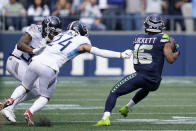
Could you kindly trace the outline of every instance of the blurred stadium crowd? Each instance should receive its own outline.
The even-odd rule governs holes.
[[[55,15],[53,16],[58,16],[61,18],[63,26],[64,27],[73,20],[80,19],[80,21],[86,24],[90,30],[131,30],[138,31],[142,29],[143,24],[142,22],[145,16],[153,13],[157,13],[162,15],[165,21],[166,25],[166,29],[169,31],[176,31],[178,26],[181,31],[187,31],[187,25],[192,31],[196,31],[196,0],[0,0],[0,29],[4,31],[6,30],[10,31],[23,30],[27,26],[34,23],[40,23],[44,16]],[[184,21],[191,20],[192,25]]]

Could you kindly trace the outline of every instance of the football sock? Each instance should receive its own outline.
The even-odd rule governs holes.
[[[26,94],[26,89],[21,85],[17,87],[12,94],[11,97],[12,98],[15,100],[22,97]]]
[[[26,94],[22,99],[20,99],[19,103],[23,102],[24,101],[30,100],[36,98],[37,96],[41,96],[40,95],[36,90],[34,87],[32,90],[27,93]]]
[[[48,99],[44,97],[40,96],[33,104],[29,109],[32,114],[40,110],[48,103]]]
[[[39,94],[35,89],[34,87],[32,90],[27,93],[23,96],[16,99],[12,105],[5,108],[5,109],[9,109],[13,110],[16,105],[23,102],[24,101],[31,100],[36,97],[40,95]]]
[[[135,104],[133,100],[131,99],[127,105],[130,110]]]
[[[5,108],[6,109],[13,110],[16,105],[20,102],[21,98],[20,96],[19,98],[15,99],[13,104]],[[12,97],[11,96],[11,98],[12,98]]]
[[[105,119],[110,116],[110,112],[104,112],[104,114],[102,118],[102,119],[106,120]]]

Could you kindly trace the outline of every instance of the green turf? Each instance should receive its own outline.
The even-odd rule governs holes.
[[[102,116],[106,99],[109,92],[112,87],[119,78],[60,78],[56,89],[51,100],[46,108],[38,112],[34,115],[34,119],[38,124],[43,119],[50,121],[51,126],[47,127],[43,126],[27,127],[23,115],[26,108],[30,106],[33,101],[29,101],[17,106],[16,112],[17,122],[14,126],[4,119],[0,121],[0,131],[33,131],[37,130],[42,131],[57,131],[64,130],[68,131],[107,130],[196,130],[196,78],[180,78],[164,78],[160,87],[157,91],[150,93],[146,99],[134,107],[132,112],[129,113],[128,117],[124,118],[117,111],[128,102],[135,92],[119,98],[116,107],[114,108],[111,120],[112,125],[108,127],[95,127],[93,126]],[[12,79],[3,78],[5,79],[1,79],[0,98],[9,97],[14,89],[19,83]]]

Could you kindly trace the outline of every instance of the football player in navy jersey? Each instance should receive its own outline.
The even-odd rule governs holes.
[[[180,53],[176,48],[174,39],[170,38],[169,35],[162,33],[162,31],[164,28],[164,24],[162,18],[156,14],[152,14],[146,18],[144,23],[145,29],[145,33],[136,35],[133,42],[134,48],[134,67],[136,72],[125,77],[120,81],[112,88],[108,97],[105,104],[105,109],[104,114],[101,120],[97,122],[96,126],[106,126],[111,125],[110,120],[110,116],[113,109],[116,103],[118,97],[132,92],[138,90],[135,95],[130,101],[127,105],[123,106],[119,111],[121,115],[126,116],[131,108],[136,104],[145,98],[149,93],[149,92],[157,90],[160,84],[161,80],[161,76],[165,57],[169,64],[173,64],[180,54]]]

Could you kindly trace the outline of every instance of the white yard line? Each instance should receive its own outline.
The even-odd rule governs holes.
[[[160,125],[169,124],[194,124],[195,126],[196,122],[196,117],[187,117],[177,116],[173,116],[172,119],[165,119],[167,120],[163,119],[116,119],[117,121],[124,122],[132,123],[139,122],[143,122],[153,124],[162,124]]]
[[[48,104],[42,109],[45,110],[54,110],[58,109],[63,110],[68,110],[72,109],[81,110],[96,109],[103,109],[103,107],[95,106],[85,107],[85,106],[83,107],[77,104]],[[32,104],[33,103],[21,103],[15,107],[17,108],[15,109],[25,109],[29,108]]]
[[[104,109],[104,107],[102,106],[81,106],[78,104],[47,104],[44,109],[45,110],[54,110],[58,109],[62,110],[77,109],[75,110],[79,109],[83,110],[98,109]],[[139,105],[136,107],[159,107],[157,108],[162,107],[196,107],[196,105]],[[33,103],[20,103],[20,104],[16,106],[16,109],[25,109],[29,108],[32,104]],[[118,107],[122,107],[120,106],[115,106]]]

